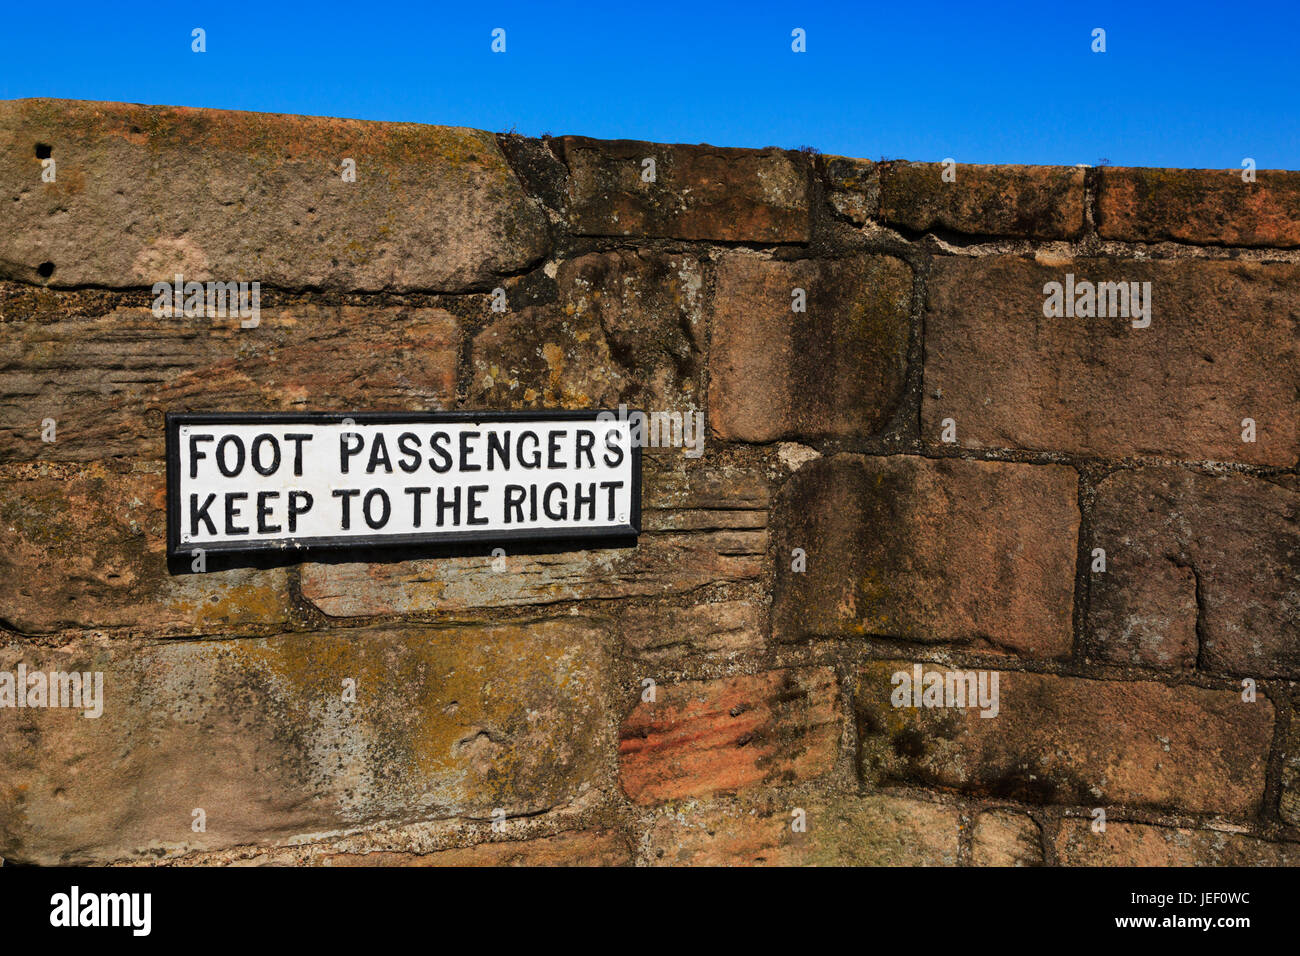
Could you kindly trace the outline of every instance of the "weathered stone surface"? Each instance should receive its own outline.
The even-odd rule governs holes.
[[[255,843],[383,821],[397,823],[440,816],[536,813],[573,800],[590,787],[612,786],[614,727],[603,706],[601,634],[577,618],[558,622],[461,629],[378,628],[219,641],[79,646],[47,651],[16,644],[0,649],[0,669],[13,672],[17,665],[104,673],[104,713],[92,720],[68,710],[43,708],[9,711],[0,726],[0,857],[27,863],[89,862]],[[206,813],[206,834],[191,831],[195,807]],[[356,703],[341,700],[346,678],[356,680]]]
[[[802,156],[773,148],[759,150],[623,141],[599,141],[565,136],[559,142],[570,170],[569,205],[571,228],[579,235],[631,236],[769,243],[807,242],[810,232],[808,195],[809,173]],[[655,182],[645,182],[642,178],[647,157],[655,160]]]
[[[703,403],[703,271],[695,257],[631,251],[589,254],[560,264],[555,278],[559,294],[554,305],[528,306],[495,319],[474,339],[471,393],[477,408],[615,408],[621,403],[648,411],[698,411]]]
[[[671,531],[766,528],[771,487],[764,469],[747,447],[695,458],[681,454],[643,457],[643,525],[649,531]]]
[[[37,283],[40,264],[53,263],[50,284],[146,287],[182,272],[187,280],[257,280],[268,286],[356,291],[459,291],[480,287],[540,260],[548,246],[546,216],[523,191],[491,134],[471,129],[269,114],[30,98],[0,103],[0,198],[5,206],[7,227],[0,236],[0,275]],[[37,144],[47,145],[57,165],[57,181],[43,184]],[[356,182],[342,181],[343,158],[355,159]]]
[[[1098,484],[1093,523],[1093,546],[1106,550],[1107,572],[1092,574],[1089,625],[1095,653],[1110,661],[1170,668],[1207,670],[1260,677],[1300,677],[1300,488],[1292,477],[1273,481],[1237,474],[1205,475],[1178,468],[1151,467],[1115,473]]]
[[[620,782],[631,801],[644,804],[738,789],[761,784],[774,785],[814,778],[832,769],[841,732],[838,683],[831,668],[819,667],[771,671],[739,677],[658,685],[655,702],[638,702],[620,728]]]
[[[0,596],[0,698],[16,665],[104,672],[105,711],[0,707],[0,856],[19,863],[273,863],[310,865],[957,864],[1300,863],[1300,697],[1283,682],[1300,680],[1300,263],[1188,258],[1154,246],[1130,259],[936,255],[921,285],[906,253],[849,249],[853,228],[981,242],[1079,239],[1085,224],[1081,170],[964,166],[945,184],[938,164],[882,163],[781,151],[505,137],[434,127],[40,100],[0,104]],[[663,448],[644,457],[640,545],[540,554],[445,556],[437,549],[311,555],[303,564],[171,576],[164,558],[164,411],[614,407],[621,403],[657,412],[708,412],[712,431],[703,458]],[[1174,242],[1265,250],[1300,248],[1300,175],[1099,169],[1095,213],[1103,244]],[[930,670],[1000,665],[997,708],[894,709],[892,678],[927,644]],[[265,293],[255,329],[232,318],[154,318],[149,287],[180,272],[189,280],[261,281]],[[1152,282],[1152,326],[1134,330],[1128,316],[1045,318],[1043,285],[1069,273],[1084,282]],[[1074,603],[1078,561],[1093,545],[1107,548],[1108,566]],[[969,457],[1055,459],[1051,465],[959,459],[974,448],[1049,452]],[[1156,827],[1164,812],[1242,833]],[[484,293],[506,288],[509,312],[490,312]],[[1090,833],[1089,808],[1111,814],[1107,834]],[[1251,676],[1266,692],[1243,702],[1236,682]],[[43,153],[58,161],[57,181],[41,183]],[[955,419],[958,447],[938,444],[947,418]],[[487,826],[499,807],[513,820],[502,834]],[[357,182],[341,181],[343,158],[357,160]],[[639,701],[645,676],[658,681],[655,701]],[[1244,418],[1256,421],[1258,442],[1240,441]],[[908,661],[870,663],[891,645]]]
[[[895,456],[881,458],[840,455],[805,463],[781,491],[774,514],[778,560],[772,630],[777,640],[794,641],[810,636],[871,635],[931,643],[978,643],[1031,657],[1063,656],[1071,650],[1073,593],[1079,520],[1076,473],[1068,467]],[[797,547],[806,553],[806,571],[795,571],[791,556]]]
[[[497,867],[570,866],[594,867],[631,865],[631,851],[626,837],[616,831],[597,829],[565,833],[523,841],[502,841],[426,853],[387,851],[364,853],[330,853],[313,860],[313,864],[331,866]]]
[[[1244,834],[1183,829],[1124,822],[1108,822],[1103,833],[1092,833],[1090,820],[1063,820],[1055,841],[1059,861],[1062,865],[1075,866],[1181,867],[1190,866],[1294,866],[1300,864],[1300,844],[1272,843]]]
[[[643,458],[643,527],[650,532],[706,532],[725,529],[763,532],[765,541],[770,489],[763,467],[746,455],[730,454],[693,459],[678,455]],[[625,609],[617,620],[628,653],[641,660],[656,661],[684,655],[732,655],[762,648],[762,609],[768,602],[761,584],[753,580],[742,583],[743,590],[728,589],[727,596],[704,596],[695,591],[671,594],[651,603]]]
[[[1300,722],[1292,716],[1288,732],[1281,739],[1279,756],[1281,761],[1281,789],[1279,805],[1279,814],[1282,820],[1293,827],[1300,827]],[[1291,702],[1294,708],[1295,700]]]
[[[693,604],[687,607],[664,606],[657,604],[626,609],[620,620],[620,629],[625,643],[632,655],[642,660],[660,660],[682,654],[728,655],[756,651],[763,646],[761,627],[761,596],[752,594],[743,599]]]
[[[1017,867],[1022,866],[1037,866],[1043,864],[1042,835],[1039,825],[1031,817],[1012,811],[997,810],[981,813],[975,823],[972,838],[972,863],[977,866]]]
[[[878,165],[868,160],[836,156],[824,157],[827,197],[835,211],[857,225],[862,225],[877,216],[880,199],[880,174]]]
[[[686,594],[709,585],[755,581],[761,576],[767,550],[766,513],[768,494],[765,480],[757,465],[734,457],[689,459],[681,455],[643,457],[643,533],[634,549],[591,549],[539,555],[508,555],[506,572],[493,571],[491,556],[442,557],[381,563],[324,561],[302,565],[302,594],[327,614],[339,617],[554,603],[559,601],[600,600]]]
[[[1004,237],[1059,239],[1076,238],[1082,234],[1084,221],[1084,169],[1073,167],[957,164],[955,182],[943,181],[944,164],[895,161],[879,165],[880,216],[886,223],[915,232],[926,232],[937,228],[966,234]]]
[[[439,309],[294,306],[263,309],[257,327],[240,329],[240,318],[156,318],[148,308],[120,308],[91,320],[21,321],[0,324],[0,460],[85,460],[120,456],[162,458],[165,411],[294,411],[344,408],[430,410],[454,406],[459,335],[456,318]],[[42,421],[48,417],[56,421],[56,442],[42,442]]]
[[[1133,241],[1171,240],[1195,244],[1279,247],[1300,247],[1300,171],[1257,170],[1255,183],[1242,182],[1242,170],[1212,170],[1109,167],[1101,169],[1097,205],[1098,232],[1103,238]]]
[[[1300,418],[1296,399],[1300,378],[1300,265],[1210,261],[1061,260],[1047,265],[1009,257],[937,259],[929,281],[922,428],[927,441],[939,441],[944,419],[955,419],[957,444],[969,448],[1022,448],[1114,457],[1145,455],[1290,466],[1300,458]],[[1129,318],[1044,318],[1045,283],[1064,282],[1068,272],[1079,282],[1151,282],[1151,327],[1133,329]],[[1257,422],[1257,441],[1242,442],[1242,420],[1249,417]]]
[[[999,711],[996,717],[981,717],[978,709],[892,707],[893,673],[913,671],[911,662],[878,662],[863,667],[857,700],[861,771],[868,781],[901,781],[1026,802],[1093,806],[1134,805],[1246,817],[1259,813],[1274,722],[1274,706],[1262,694],[1255,703],[1242,702],[1239,692],[1144,682],[1107,681],[1003,671],[999,676]]]
[[[754,580],[761,574],[767,537],[764,531],[721,531],[695,534],[643,534],[635,548],[603,548],[534,555],[507,555],[505,571],[494,571],[491,556],[422,558],[390,563],[345,562],[302,565],[302,595],[332,618],[432,611],[550,604],[564,601],[601,600],[685,593],[712,583]]]
[[[204,574],[169,575],[166,564],[165,478],[162,474],[112,473],[96,466],[74,477],[0,481],[0,527],[6,538],[0,553],[0,618],[22,633],[43,633],[65,628],[137,628],[157,635],[222,633],[253,625],[278,625],[288,619],[290,599],[285,569],[215,569]]]
[[[649,864],[660,866],[692,865],[697,866],[954,866],[957,860],[959,817],[955,809],[928,802],[883,795],[817,799],[799,807],[805,811],[806,831],[796,832],[791,829],[793,808],[770,801],[759,804],[709,804],[689,803],[668,808],[655,819],[646,841]]]
[[[901,396],[906,369],[913,276],[903,261],[889,256],[866,256],[841,260],[772,261],[741,252],[723,256],[717,271],[710,365],[709,403],[713,433],[724,439],[763,442],[792,438],[860,437],[875,433],[887,423]],[[806,292],[806,313],[793,312],[793,289]]]

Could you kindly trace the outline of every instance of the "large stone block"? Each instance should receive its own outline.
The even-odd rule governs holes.
[[[953,181],[944,181],[944,164],[895,161],[879,165],[880,216],[886,223],[919,233],[939,229],[979,236],[1058,239],[1077,238],[1082,234],[1084,221],[1084,169],[1072,167],[957,164]]]
[[[623,251],[587,255],[561,263],[556,270],[557,300],[551,305],[526,307],[493,319],[474,339],[470,391],[477,408],[615,408],[621,403],[650,412],[663,410],[680,413],[702,409],[703,335],[703,271],[699,260],[691,256]]]
[[[1055,841],[1057,856],[1062,866],[1152,867],[1227,866],[1300,866],[1300,845],[1292,843],[1271,843],[1246,834],[1169,827],[1123,822],[1108,822],[1104,833],[1093,832],[1090,820],[1064,820]]]
[[[982,813],[976,819],[972,835],[972,863],[976,866],[1037,866],[1043,864],[1042,831],[1034,819],[1021,813],[1007,810],[995,810]]]
[[[1092,545],[1106,551],[1106,572],[1092,574],[1089,624],[1094,652],[1110,661],[1176,669],[1197,669],[1258,677],[1300,677],[1300,490],[1294,477],[1269,480],[1232,473],[1211,476],[1173,467],[1149,467],[1112,474],[1098,485],[1094,510]]]
[[[710,584],[758,579],[766,550],[766,532],[758,530],[681,534],[643,534],[635,548],[598,548],[547,554],[506,555],[503,569],[490,557],[419,558],[398,562],[314,562],[302,566],[302,595],[331,618],[536,605],[685,593]]]
[[[652,237],[768,243],[806,243],[810,234],[809,207],[809,174],[805,161],[796,154],[773,148],[760,150],[624,141],[601,141],[566,136],[560,140],[570,171],[569,210],[573,230],[581,235]],[[647,182],[645,159],[654,159],[654,179]]]
[[[957,445],[968,448],[1019,448],[1106,457],[1152,456],[1290,466],[1300,458],[1300,265],[1215,261],[1064,260],[1048,264],[1012,257],[954,258],[936,259],[928,287],[922,433],[928,442],[940,442],[946,419],[955,421]],[[1134,329],[1131,317],[1045,317],[1048,282],[1065,284],[1068,274],[1079,284],[1150,282],[1150,327]],[[1255,420],[1255,442],[1243,442],[1243,419]],[[1107,313],[1112,312],[1109,288],[1104,297]]]
[[[65,628],[129,628],[155,636],[227,633],[252,626],[278,626],[290,616],[289,582],[284,568],[234,568],[198,574],[169,575],[166,558],[165,477],[161,474],[109,472],[97,466],[71,477],[0,481],[0,528],[6,535],[6,546],[0,549],[0,620],[25,633],[46,633]]]
[[[912,291],[912,270],[901,260],[883,255],[836,260],[773,261],[734,252],[718,264],[710,361],[709,405],[713,432],[723,439],[763,442],[792,438],[848,438],[870,436],[887,424],[901,397],[906,373]],[[806,312],[794,312],[796,288],[803,290]]]
[[[0,198],[6,210],[6,227],[0,234],[0,274],[10,278],[72,286],[147,287],[182,273],[187,280],[254,281],[282,288],[357,291],[461,291],[485,286],[541,260],[549,245],[546,215],[525,193],[491,134],[470,129],[244,112],[43,99],[0,102]],[[42,183],[40,151],[56,161],[57,181]],[[355,182],[343,181],[344,159],[355,161]]]
[[[814,778],[829,771],[834,763],[841,731],[838,683],[831,668],[822,667],[769,671],[754,675],[658,685],[654,702],[640,701],[623,722],[620,732],[620,779],[624,790],[633,802],[645,804],[761,785],[774,785]]]
[[[1076,473],[1067,467],[894,456],[881,458],[843,455],[804,464],[781,491],[774,514],[778,558],[772,629],[777,640],[795,641],[810,637],[867,635],[930,643],[981,644],[1031,657],[1067,656],[1072,645],[1072,611],[1079,517]],[[794,549],[802,549],[804,567],[800,569]]]
[[[626,838],[616,831],[597,829],[571,832],[526,840],[498,841],[425,853],[396,851],[322,853],[310,860],[313,865],[332,866],[474,867],[597,867],[631,865],[631,851]]]
[[[361,826],[468,815],[486,818],[498,807],[510,815],[533,814],[570,802],[591,789],[612,786],[615,729],[605,706],[602,634],[583,619],[540,623],[452,629],[376,628],[282,635],[269,638],[151,644],[83,644],[55,650],[12,645],[0,649],[0,670],[14,672],[20,660],[30,668],[103,672],[103,715],[92,719],[62,708],[5,709],[0,724],[0,855],[9,860],[51,864],[130,859],[264,842]],[[194,832],[195,810],[203,810],[206,832]],[[343,700],[348,679],[355,681],[355,702]]]
[[[862,668],[857,703],[861,772],[868,782],[894,781],[1034,803],[1100,806],[1128,805],[1253,818],[1261,809],[1274,726],[1274,706],[1265,696],[1248,704],[1237,691],[1001,671],[996,716],[981,716],[980,708],[893,706],[895,672],[912,673],[912,663],[877,662]],[[954,669],[928,665],[925,672]]]
[[[1102,238],[1144,242],[1167,240],[1202,245],[1300,247],[1300,171],[1259,170],[1253,183],[1242,181],[1242,170],[1212,170],[1109,167],[1100,171],[1097,205],[1098,231]]]
[[[257,327],[241,328],[239,318],[156,317],[146,308],[119,308],[93,319],[0,322],[0,428],[0,460],[87,460],[113,457],[162,458],[164,445],[164,414],[169,411],[431,410],[455,406],[459,332],[457,320],[443,309],[297,305],[263,309]],[[42,421],[55,419],[55,442],[42,442]]]
[[[692,802],[670,806],[656,818],[645,841],[651,866],[952,866],[956,864],[960,823],[957,809],[923,801],[887,795],[802,799],[798,808],[771,800],[756,804],[704,804]],[[792,827],[794,809],[804,810],[804,829],[796,831]]]

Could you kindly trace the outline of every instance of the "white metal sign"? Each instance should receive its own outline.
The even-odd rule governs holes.
[[[640,523],[640,449],[634,441],[627,417],[611,412],[453,413],[170,414],[167,419],[169,553],[180,556],[197,550],[238,551],[293,547],[352,547],[420,543],[636,537]]]

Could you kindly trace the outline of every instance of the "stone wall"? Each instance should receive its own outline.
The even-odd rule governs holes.
[[[1137,169],[955,166],[857,160],[800,152],[513,136],[441,127],[47,100],[0,103],[0,667],[104,673],[104,715],[52,708],[0,708],[0,857],[20,863],[599,864],[1297,864],[1300,850],[1300,173]],[[705,414],[705,454],[650,447],[644,457],[644,531],[636,548],[489,557],[395,551],[170,568],[165,557],[163,415],[168,411],[598,408],[619,405]],[[153,282],[185,279],[261,282],[261,321],[154,316]],[[970,707],[897,706],[896,679],[916,666],[998,676],[996,717]],[[1045,315],[1046,286],[1149,282],[1150,324],[1119,314]]]

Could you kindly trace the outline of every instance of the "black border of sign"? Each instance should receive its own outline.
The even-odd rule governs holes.
[[[434,533],[414,535],[379,535],[209,543],[184,546],[180,543],[179,460],[179,427],[194,424],[230,425],[264,423],[287,424],[336,423],[349,418],[357,423],[388,424],[405,423],[486,423],[528,421],[598,421],[601,414],[620,415],[614,410],[551,410],[539,411],[319,412],[166,413],[165,422],[167,477],[167,553],[170,558],[182,557],[196,549],[213,554],[244,553],[289,553],[331,549],[387,547],[550,540],[578,542],[623,539],[634,543],[641,530],[641,444],[632,442],[632,494],[630,522],[625,525],[595,528],[560,528],[528,529],[510,533],[499,530]],[[626,418],[641,412],[628,408]]]

